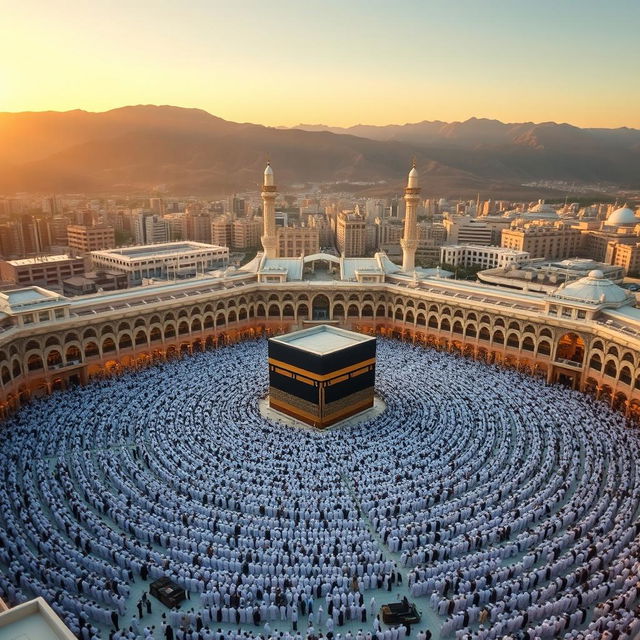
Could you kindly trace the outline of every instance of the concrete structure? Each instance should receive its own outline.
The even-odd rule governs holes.
[[[530,258],[528,252],[522,251],[518,251],[501,247],[474,245],[469,244],[467,245],[448,245],[441,247],[441,262],[449,265],[465,267],[479,266],[485,269],[498,267],[503,268],[509,265],[515,265],[524,262]]]
[[[418,246],[416,252],[416,258],[423,261],[438,262],[440,258],[440,249],[446,240],[446,228],[440,223],[435,223],[431,221],[425,220],[418,223],[417,227],[418,239]]]
[[[144,278],[178,278],[191,277],[197,274],[227,266],[229,258],[229,248],[192,242],[177,242],[92,252],[91,259],[94,269],[117,270],[127,274],[130,286],[140,284]]]
[[[420,190],[418,182],[418,173],[414,164],[409,174],[404,197],[406,208],[404,226],[404,232],[401,242],[401,246],[403,255],[402,266],[403,271],[408,272],[413,271],[415,264],[415,255],[418,244],[417,229],[417,212]]]
[[[119,271],[103,271],[87,272],[80,276],[75,276],[68,279],[63,282],[63,292],[65,296],[73,296],[93,294],[99,291],[112,291],[127,288],[128,284],[128,279],[127,274]]]
[[[473,218],[469,216],[448,216],[444,218],[443,223],[447,232],[447,243],[452,244],[499,245],[502,231],[509,228],[512,222],[510,218],[495,216],[487,216],[480,218]]]
[[[636,275],[640,274],[640,241],[633,244],[627,244],[616,242],[610,242],[607,248],[607,259],[613,265],[621,267],[626,275]]]
[[[324,428],[371,408],[374,402],[375,364],[376,339],[372,337],[326,325],[320,325],[269,339],[269,404],[271,408],[318,428]]]
[[[479,280],[485,283],[522,290],[552,293],[561,284],[571,282],[587,276],[591,271],[598,270],[603,272],[604,277],[617,284],[623,283],[624,271],[622,267],[614,266],[588,259],[571,259],[555,262],[538,259],[528,261],[524,264],[512,265],[480,271],[477,275]]]
[[[70,248],[76,250],[81,253],[86,254],[95,251],[114,248],[116,245],[114,228],[109,226],[68,225],[66,229],[67,231],[67,243]]]
[[[580,256],[582,238],[580,231],[563,222],[553,223],[525,223],[503,231],[502,236],[501,246],[519,251],[527,251],[532,258],[542,258],[556,260]]]
[[[0,609],[0,640],[77,640],[75,636],[43,598],[39,597],[6,610]]]
[[[136,244],[147,244],[166,243],[169,239],[170,229],[169,222],[159,215],[149,211],[145,211],[135,214],[133,222],[133,232]]]
[[[356,213],[348,212],[342,212],[337,216],[336,227],[336,246],[339,252],[345,257],[360,257],[366,255],[366,223],[364,217]]]
[[[67,254],[55,255],[4,261],[0,261],[0,279],[21,286],[36,285],[48,287],[57,287],[62,285],[63,280],[75,276],[82,275],[85,269],[83,257],[71,257]]]
[[[260,242],[260,232],[262,225],[262,218],[240,218],[234,220],[232,224],[232,230],[231,247],[236,250],[243,250],[258,247]]]
[[[314,227],[292,226],[286,227],[278,227],[276,232],[278,245],[277,254],[278,257],[296,257],[318,253],[320,249],[319,236],[319,230]]]

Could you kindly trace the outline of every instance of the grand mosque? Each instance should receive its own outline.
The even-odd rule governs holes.
[[[415,265],[419,176],[414,166],[408,176],[401,266],[382,253],[363,259],[322,254],[277,258],[275,172],[267,165],[263,186],[263,251],[245,265],[189,279],[70,299],[36,286],[0,294],[0,639],[119,640],[470,640],[633,640],[640,637],[640,314],[633,295],[593,269],[586,277],[540,292],[454,280]]]
[[[35,397],[76,384],[84,384],[96,376],[132,368],[256,336],[282,334],[322,322],[368,334],[394,337],[516,369],[590,393],[633,419],[640,417],[640,310],[636,308],[635,297],[595,271],[546,295],[441,278],[414,265],[417,240],[418,173],[411,169],[405,191],[406,213],[402,249],[402,265],[393,264],[383,252],[368,258],[345,258],[321,253],[294,258],[276,258],[275,185],[273,169],[267,165],[262,193],[264,215],[263,252],[248,264],[206,277],[70,299],[35,286],[0,294],[0,411],[6,416]]]

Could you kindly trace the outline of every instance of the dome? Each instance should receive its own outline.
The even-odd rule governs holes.
[[[552,297],[574,301],[595,304],[611,304],[617,306],[621,306],[625,304],[635,305],[635,298],[626,290],[605,277],[602,271],[598,269],[593,269],[587,276],[560,287],[552,294]]]
[[[605,225],[617,226],[634,225],[640,223],[640,221],[629,207],[622,207],[612,212],[606,221]]]

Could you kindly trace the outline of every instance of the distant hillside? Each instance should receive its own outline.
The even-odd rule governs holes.
[[[640,188],[640,131],[628,129],[585,129],[550,123],[508,125],[495,121],[473,119],[463,123],[425,122],[401,126],[373,127],[360,125],[345,130],[303,125],[289,130],[225,121],[201,110],[173,107],[140,105],[95,114],[83,111],[24,113],[0,113],[0,192],[31,191],[61,191],[106,192],[145,191],[161,185],[170,193],[212,194],[256,187],[266,160],[269,156],[277,172],[277,182],[284,187],[298,183],[366,182],[378,184],[367,188],[370,193],[392,193],[401,190],[410,160],[415,155],[426,192],[441,195],[473,195],[479,191],[496,196],[535,196],[539,192],[519,186],[524,182],[541,179],[559,179],[592,183],[601,181]]]

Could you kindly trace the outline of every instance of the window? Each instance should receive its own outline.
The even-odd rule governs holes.
[[[23,323],[25,324],[29,324],[33,323],[34,319],[33,318],[33,314],[26,314],[24,315],[23,316]]]
[[[45,322],[49,321],[50,317],[49,313],[48,311],[44,311],[39,313],[39,321],[41,322]]]

